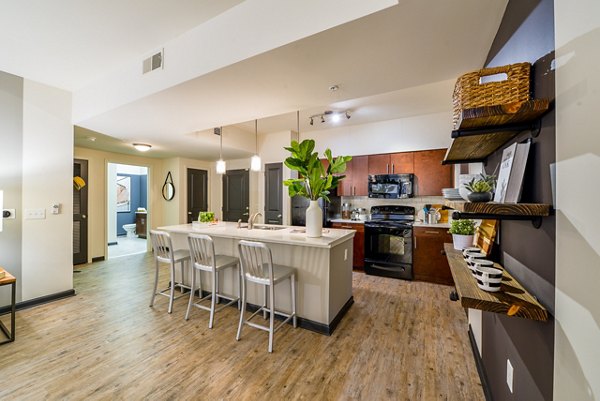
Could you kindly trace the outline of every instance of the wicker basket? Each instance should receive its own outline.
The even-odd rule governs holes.
[[[493,106],[517,102],[530,100],[532,95],[530,85],[530,79],[531,63],[518,63],[509,65],[491,68],[486,68],[465,74],[458,78],[454,89],[453,98],[453,106],[454,110],[453,121],[454,129],[458,129],[457,124],[459,122],[462,110],[478,107],[487,106]],[[502,81],[482,83],[480,81],[481,77],[504,73],[507,75],[507,79]]]

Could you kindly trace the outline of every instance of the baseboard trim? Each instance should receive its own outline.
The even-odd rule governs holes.
[[[321,334],[329,336],[333,333],[335,329],[343,317],[347,312],[354,302],[352,295],[349,300],[344,305],[329,325],[301,317],[297,317],[297,323],[298,327]],[[249,303],[246,303],[246,311],[250,312],[254,312],[260,308],[261,306]],[[284,316],[275,315],[275,319],[280,321],[284,320]],[[211,294],[210,292],[202,291],[203,297]],[[229,306],[237,308],[237,302]],[[292,324],[291,320],[288,324]]]
[[[100,256],[98,257],[93,257],[92,259],[92,263],[104,261],[105,260],[105,256]]]
[[[26,309],[43,304],[49,303],[57,300],[69,297],[76,295],[75,290],[71,288],[71,290],[64,291],[32,299],[26,301],[18,302],[16,305],[16,311]],[[8,313],[12,310],[9,304],[8,306],[0,307],[0,315]]]
[[[483,390],[486,401],[493,401],[491,390],[483,362],[479,352],[475,338],[470,326],[469,326],[468,333],[475,362],[477,370],[479,375]]]

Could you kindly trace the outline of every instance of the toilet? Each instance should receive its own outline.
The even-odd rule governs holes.
[[[128,239],[129,238],[136,238],[136,224],[134,223],[132,224],[126,224],[122,226],[125,231],[126,231]]]

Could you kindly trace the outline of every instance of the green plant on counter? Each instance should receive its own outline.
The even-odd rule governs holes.
[[[450,234],[463,235],[473,235],[475,231],[475,224],[473,220],[465,219],[459,220],[453,220],[450,227],[449,232]]]
[[[199,214],[198,221],[204,223],[209,222],[213,222],[214,220],[214,212],[200,212]]]
[[[299,173],[300,178],[294,178],[283,181],[284,185],[288,187],[289,196],[292,197],[298,195],[305,197],[311,200],[317,200],[321,198],[329,201],[330,190],[336,188],[345,175],[339,175],[346,171],[346,164],[353,158],[350,156],[339,156],[334,159],[330,149],[326,149],[324,154],[329,164],[326,170],[319,158],[318,152],[313,152],[315,147],[315,141],[311,139],[307,139],[299,143],[293,140],[290,147],[284,147],[292,154],[284,162],[287,167]]]
[[[464,185],[466,189],[472,192],[478,193],[491,192],[495,189],[495,175],[490,175],[480,174],[480,178],[474,178]]]

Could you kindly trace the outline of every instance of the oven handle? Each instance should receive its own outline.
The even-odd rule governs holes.
[[[382,270],[393,271],[397,272],[400,268],[402,272],[405,272],[407,270],[402,266],[398,266],[394,268],[391,268],[375,264],[371,264],[372,267],[377,268]]]
[[[413,228],[404,227],[396,227],[388,225],[384,225],[373,223],[369,222],[371,223],[365,223],[365,228],[384,228],[388,229],[405,230]]]

